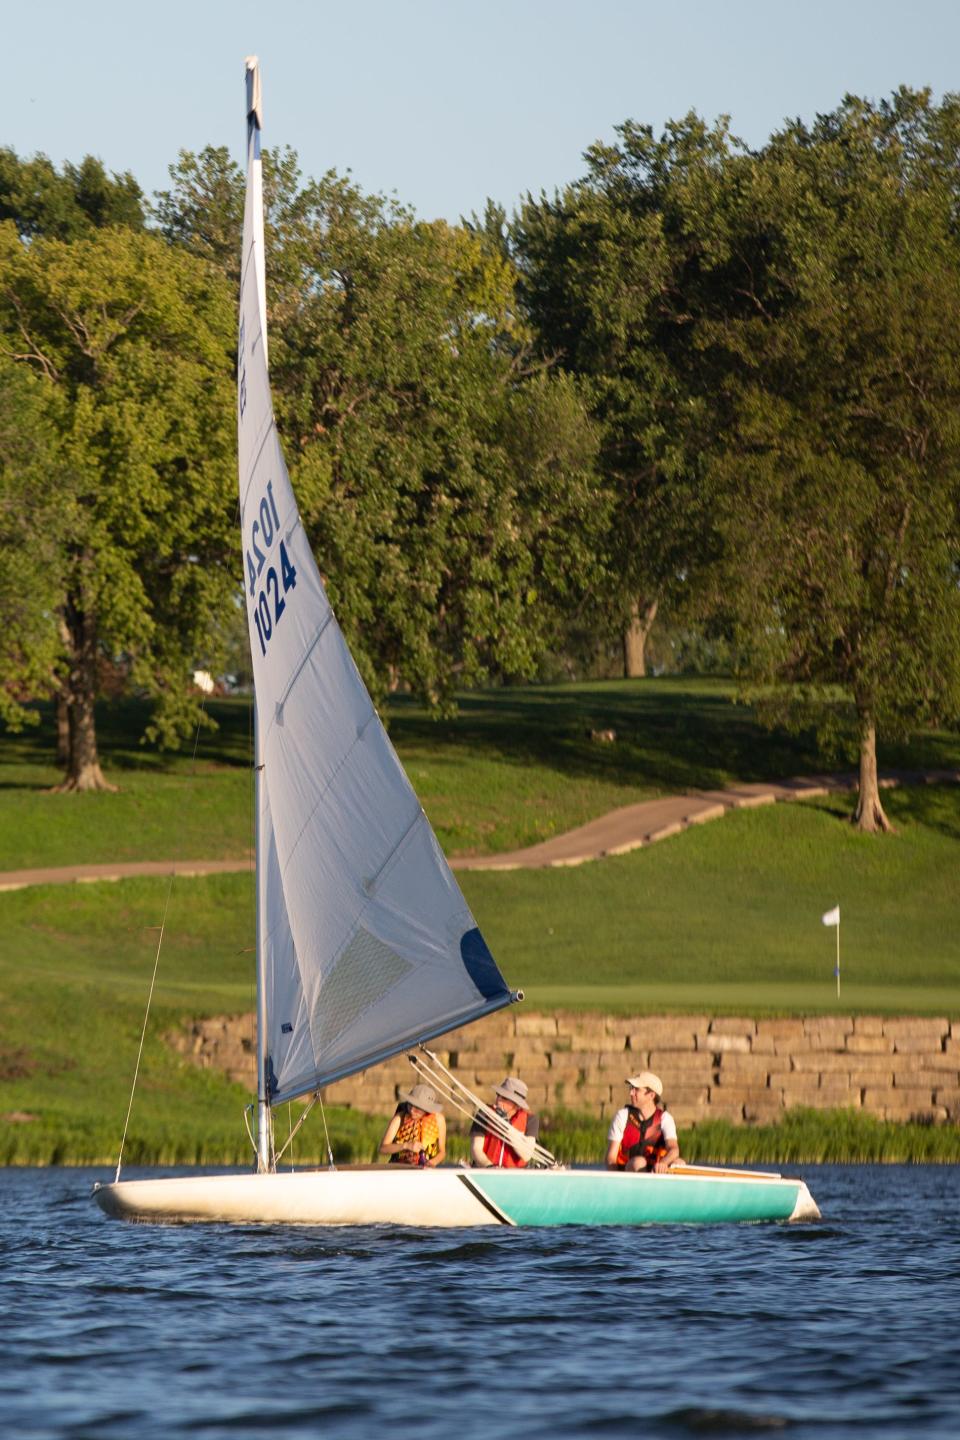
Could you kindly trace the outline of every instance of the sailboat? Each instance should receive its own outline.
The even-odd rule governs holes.
[[[247,175],[239,323],[237,412],[243,569],[255,687],[257,1044],[256,1169],[250,1173],[120,1181],[95,1187],[96,1202],[110,1216],[144,1221],[436,1226],[603,1224],[812,1218],[819,1214],[804,1182],[775,1175],[685,1167],[663,1174],[627,1174],[545,1167],[471,1170],[464,1167],[363,1166],[284,1172],[277,1170],[271,1110],[521,1000],[502,977],[378,717],[329,604],[297,507],[276,430],[268,374],[261,152],[262,107],[259,62],[246,61]]]

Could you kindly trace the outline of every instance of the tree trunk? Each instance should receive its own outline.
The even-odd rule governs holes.
[[[70,756],[70,720],[68,699],[65,691],[62,687],[57,693],[56,702],[57,745],[56,752],[56,762],[66,770],[69,766]]]
[[[631,606],[629,622],[623,633],[623,662],[625,678],[643,678],[646,674],[645,647],[658,610],[658,600],[654,599],[643,605],[635,600]]]
[[[62,629],[69,655],[69,672],[65,687],[64,700],[68,721],[68,752],[65,777],[55,789],[59,792],[82,791],[116,791],[118,787],[108,782],[103,775],[99,762],[95,729],[96,663],[97,651],[94,618],[70,604]]]
[[[880,797],[877,772],[875,727],[870,716],[861,716],[859,780],[859,798],[853,821],[860,831],[869,833],[890,832],[893,828],[884,811]]]

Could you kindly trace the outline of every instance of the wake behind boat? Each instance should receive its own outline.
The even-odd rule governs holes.
[[[278,1173],[271,1110],[522,999],[505,984],[384,730],[337,624],[301,522],[276,430],[268,374],[261,150],[262,107],[258,62],[247,60],[247,176],[239,325],[237,414],[243,566],[255,692],[257,1041],[256,1174],[128,1181],[96,1187],[95,1200],[108,1215],[135,1220],[444,1226],[606,1224],[813,1219],[818,1213],[804,1183],[775,1175],[681,1167],[662,1175],[565,1170],[544,1150],[533,1155],[533,1168],[473,1170],[392,1166]]]

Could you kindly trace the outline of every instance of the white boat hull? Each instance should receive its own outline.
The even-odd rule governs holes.
[[[468,1170],[461,1168],[408,1169],[394,1166],[270,1174],[224,1175],[126,1181],[95,1187],[94,1198],[105,1213],[116,1218],[155,1223],[209,1222],[338,1226],[379,1224],[454,1228],[487,1225],[614,1225],[817,1219],[820,1214],[804,1182],[774,1175],[689,1167],[665,1175],[566,1170]]]

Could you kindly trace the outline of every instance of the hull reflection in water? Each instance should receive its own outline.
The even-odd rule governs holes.
[[[568,1170],[372,1169],[362,1167],[330,1171],[195,1177],[121,1182],[94,1188],[99,1207],[115,1218],[164,1223],[207,1221],[320,1225],[384,1224],[426,1227],[605,1225],[740,1222],[818,1219],[820,1213],[804,1182],[779,1175],[688,1167],[664,1175],[627,1174]]]

